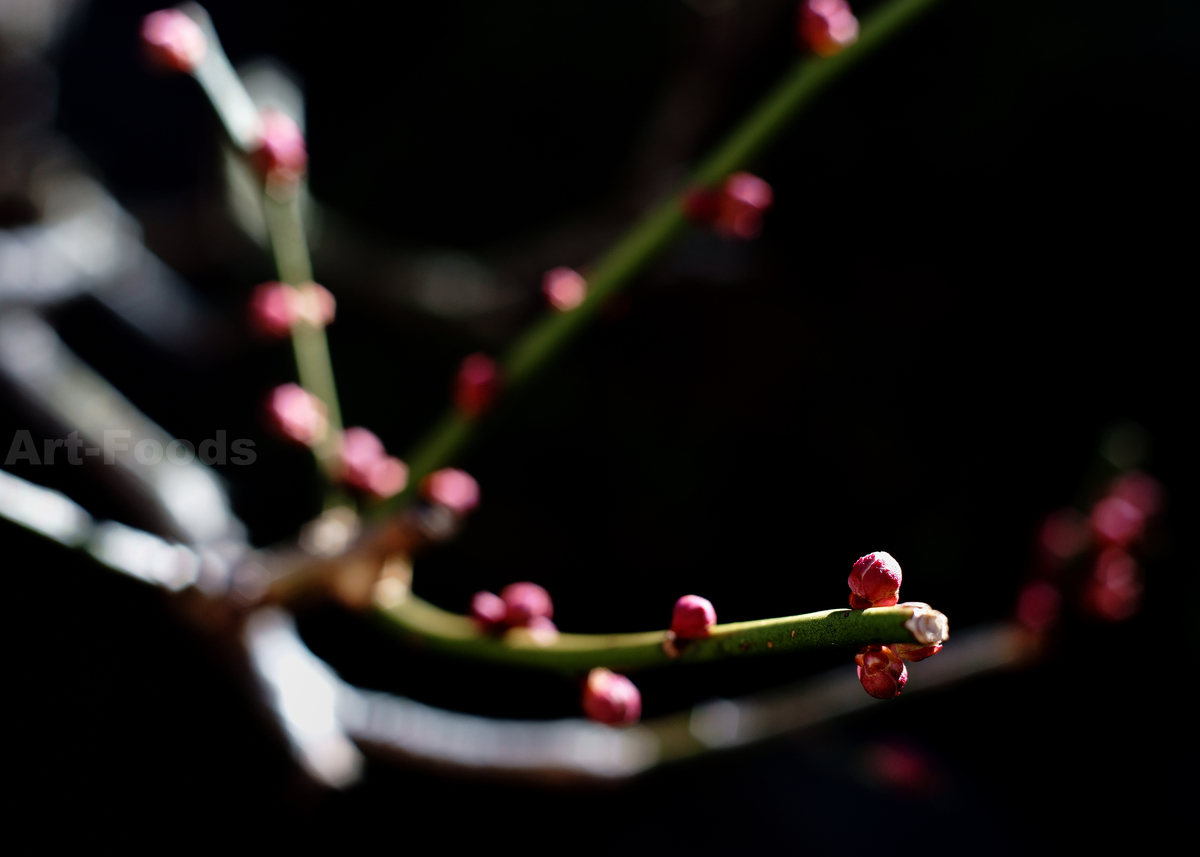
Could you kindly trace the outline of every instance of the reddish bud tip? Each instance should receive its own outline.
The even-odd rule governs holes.
[[[150,14],[143,19],[140,33],[144,52],[149,62],[159,69],[187,73],[191,73],[202,60],[206,52],[206,39],[198,24],[178,9],[165,9]]]
[[[871,645],[862,648],[855,657],[859,679],[868,694],[878,699],[890,699],[899,695],[907,680],[907,673],[905,665],[898,655],[887,646]]]
[[[1058,589],[1051,583],[1038,580],[1026,584],[1018,594],[1016,609],[1016,619],[1031,630],[1039,633],[1047,631],[1059,621],[1062,598]]]
[[[1135,615],[1140,609],[1143,589],[1141,568],[1133,557],[1117,547],[1110,547],[1098,556],[1090,578],[1083,592],[1083,607],[1090,614],[1103,620],[1115,622],[1123,621]]]
[[[446,507],[458,515],[465,515],[478,505],[480,497],[479,486],[475,479],[464,471],[452,468],[446,468],[432,473],[423,479],[420,486],[421,495],[429,502]]]
[[[686,595],[679,598],[674,607],[670,629],[678,639],[694,639],[708,637],[711,628],[716,622],[716,614],[713,605],[705,598],[694,595]]]
[[[471,604],[471,616],[486,630],[496,629],[504,623],[507,612],[507,606],[504,600],[493,593],[486,591],[480,591],[473,596]]]
[[[1090,519],[1092,530],[1098,541],[1103,545],[1114,545],[1120,547],[1127,547],[1140,539],[1143,533],[1145,521],[1145,514],[1134,504],[1119,496],[1108,496],[1100,501],[1093,507]]]
[[[806,0],[800,4],[798,23],[798,34],[803,44],[820,56],[829,57],[856,41],[858,36],[858,22],[845,0]]]
[[[278,386],[269,394],[266,405],[268,421],[273,430],[286,439],[310,447],[324,439],[328,429],[328,416],[325,404],[298,385],[291,383]]]
[[[936,654],[942,650],[944,644],[940,642],[930,645],[923,645],[918,643],[908,644],[896,644],[890,647],[900,659],[910,662],[921,661]]]
[[[542,587],[529,581],[509,584],[500,594],[506,605],[506,624],[512,627],[521,627],[529,625],[534,618],[551,618],[553,614],[553,606],[549,593]]]
[[[561,312],[567,312],[577,307],[584,302],[587,294],[587,285],[582,276],[569,267],[558,267],[547,272],[543,277],[542,291],[549,304],[555,309]]]
[[[408,469],[402,461],[386,454],[382,441],[366,428],[354,427],[343,430],[339,455],[339,471],[341,480],[352,487],[383,499],[393,496],[401,491],[407,483]]]
[[[475,353],[464,358],[455,377],[454,388],[454,396],[455,406],[464,417],[473,418],[482,414],[489,409],[498,395],[500,383],[499,369],[495,361],[485,353]]]
[[[887,552],[875,552],[862,557],[854,563],[848,582],[852,592],[850,602],[853,609],[862,609],[868,607],[893,606],[897,604],[902,575],[899,563]]]
[[[261,114],[262,130],[257,143],[250,156],[252,163],[265,178],[284,184],[295,182],[305,172],[307,165],[307,152],[303,135],[299,127],[293,119],[280,111],[266,108]]]
[[[625,676],[614,673],[604,668],[594,668],[589,672],[585,685],[582,700],[582,708],[588,718],[598,722],[610,725],[627,725],[639,721],[642,706],[640,693],[635,685]]]
[[[284,338],[290,334],[291,328],[297,319],[298,292],[292,286],[279,282],[268,282],[256,286],[252,294],[249,306],[249,316],[251,325],[256,332],[268,338]]]

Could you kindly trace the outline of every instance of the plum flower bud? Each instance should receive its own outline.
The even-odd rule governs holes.
[[[157,68],[191,74],[203,58],[207,49],[205,36],[197,23],[179,9],[163,9],[146,16],[143,20],[140,33],[144,52],[148,60]]]
[[[1123,475],[1116,479],[1112,485],[1109,493],[1130,503],[1148,518],[1158,514],[1165,504],[1163,486],[1153,477],[1138,470]]]
[[[455,377],[454,390],[454,399],[456,407],[461,414],[468,418],[474,418],[486,412],[491,406],[499,392],[499,370],[495,361],[485,353],[475,353],[464,358]]]
[[[506,624],[511,627],[529,626],[534,618],[553,618],[553,605],[549,594],[542,586],[529,582],[520,582],[507,585],[500,594],[506,605]]]
[[[279,110],[268,108],[261,113],[262,129],[256,145],[250,155],[251,161],[263,177],[282,184],[295,183],[305,171],[307,166],[307,152],[303,134],[294,120]]]
[[[694,595],[686,595],[679,598],[674,607],[670,629],[677,639],[694,639],[708,637],[712,626],[716,623],[716,614],[713,605],[705,598]]]
[[[298,316],[297,310],[298,294],[292,286],[279,282],[267,282],[256,286],[252,294],[249,306],[249,316],[251,325],[257,333],[270,338],[283,338],[288,336]]]
[[[1092,509],[1090,520],[1093,533],[1102,545],[1114,545],[1120,547],[1127,547],[1140,539],[1144,530],[1145,514],[1134,504],[1119,496],[1109,496],[1098,502]]]
[[[1083,594],[1083,608],[1093,616],[1107,621],[1118,622],[1129,619],[1140,610],[1143,590],[1140,568],[1135,559],[1118,547],[1110,547],[1099,555]]]
[[[336,301],[332,294],[324,287],[314,282],[307,282],[296,289],[295,307],[296,317],[315,327],[325,327],[333,321],[336,313]]]
[[[491,592],[485,591],[479,591],[473,597],[471,603],[471,617],[485,630],[492,630],[498,628],[504,623],[507,612],[507,606],[503,599]]]
[[[448,508],[456,515],[465,515],[478,505],[480,496],[479,487],[475,479],[464,471],[452,468],[446,468],[432,473],[420,482],[420,493],[428,502]]]
[[[355,427],[343,430],[338,457],[339,472],[341,480],[352,487],[383,499],[393,496],[401,491],[407,483],[408,473],[407,466],[397,458],[386,454],[382,441],[366,428]]]
[[[858,22],[845,0],[806,0],[800,5],[798,24],[798,32],[801,39],[813,52],[823,57],[832,56],[858,39]]]
[[[903,661],[888,646],[870,645],[862,648],[855,657],[859,679],[868,694],[878,699],[890,699],[899,695],[907,680],[907,672]]]
[[[587,285],[582,276],[569,267],[557,267],[547,272],[543,277],[542,291],[549,304],[555,309],[561,312],[568,312],[583,303],[587,294]]]
[[[586,680],[582,700],[582,708],[588,718],[598,722],[610,725],[626,725],[635,723],[640,719],[642,705],[640,693],[635,685],[627,677],[612,672],[604,668],[595,668],[590,671]]]
[[[718,233],[728,238],[747,240],[758,236],[761,232],[763,214],[773,203],[773,192],[769,184],[760,178],[749,173],[739,172],[729,176],[719,190],[705,189],[694,190],[683,196],[682,207],[685,215],[695,222],[712,225]]]
[[[325,438],[328,428],[328,416],[325,404],[297,384],[289,383],[275,388],[269,395],[266,406],[269,424],[278,434],[291,441],[311,447]]]
[[[887,552],[875,552],[862,557],[855,562],[848,580],[851,591],[850,604],[853,609],[863,609],[869,607],[892,606],[897,604],[902,575],[899,563]]]

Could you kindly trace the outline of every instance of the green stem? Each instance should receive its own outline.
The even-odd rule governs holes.
[[[665,631],[602,635],[560,633],[551,641],[538,642],[535,635],[523,629],[512,629],[502,636],[487,635],[471,618],[450,613],[411,595],[397,605],[376,611],[386,624],[410,641],[426,649],[453,655],[514,665],[574,673],[600,666],[626,669],[708,661],[732,657],[835,648],[856,649],[866,645],[918,642],[905,623],[913,617],[914,608],[898,606],[861,610],[835,609],[800,615],[713,626],[709,637],[680,644],[678,656],[670,657],[664,649]]]
[[[938,0],[891,0],[863,21],[858,41],[830,58],[806,57],[798,61],[790,72],[698,167],[682,186],[671,191],[590,268],[587,275],[589,293],[583,304],[569,313],[543,315],[512,345],[502,363],[505,386],[511,391],[529,382],[624,287],[676,238],[687,223],[679,204],[679,192],[689,186],[714,185],[734,171],[748,167],[806,106],[842,75],[934,4]],[[415,486],[423,476],[451,462],[473,439],[479,421],[466,421],[451,409],[413,449],[407,459],[410,469],[410,486]],[[408,501],[412,488],[377,509],[377,513],[394,508]]]

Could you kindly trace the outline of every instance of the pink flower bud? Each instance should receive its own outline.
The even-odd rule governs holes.
[[[321,401],[297,384],[289,383],[275,388],[269,395],[266,406],[269,425],[279,434],[290,441],[311,447],[325,438],[328,428],[328,418],[326,406]]]
[[[148,60],[157,68],[190,74],[202,60],[206,52],[206,39],[198,24],[178,9],[165,9],[150,14],[143,19],[141,30],[141,38],[144,52]]]
[[[679,598],[674,607],[670,629],[678,639],[692,639],[708,637],[712,626],[716,623],[716,614],[713,605],[705,598],[694,595],[686,595]]]
[[[332,294],[320,284],[310,282],[302,285],[296,289],[296,312],[297,318],[306,322],[314,327],[325,327],[334,320],[336,309],[336,302]]]
[[[903,662],[888,646],[870,645],[862,648],[855,657],[859,679],[867,693],[876,698],[883,699],[890,699],[899,695],[907,680],[907,671]]]
[[[627,725],[637,722],[640,717],[642,705],[640,693],[635,685],[626,677],[612,672],[604,668],[594,668],[589,672],[585,685],[582,700],[582,708],[587,717],[595,721],[610,725]]]
[[[724,237],[747,240],[756,237],[761,231],[763,214],[773,203],[773,193],[769,184],[760,178],[749,173],[739,172],[729,176],[719,190],[695,189],[684,195],[681,205],[685,215],[694,222],[711,225]]]
[[[894,645],[890,647],[900,659],[910,662],[921,661],[936,654],[942,650],[944,644],[940,642],[930,645],[924,645],[917,643],[910,644],[904,643]]]
[[[582,276],[569,267],[557,267],[544,274],[542,289],[545,298],[553,308],[561,312],[567,312],[581,305],[587,296],[587,285]]]
[[[1023,587],[1018,595],[1016,609],[1016,619],[1028,628],[1039,633],[1046,631],[1055,625],[1059,619],[1062,599],[1058,589],[1047,581],[1031,581]]]
[[[1148,518],[1158,514],[1165,505],[1163,486],[1153,477],[1138,470],[1123,475],[1116,479],[1110,489],[1110,495],[1118,497],[1130,503]]]
[[[856,41],[858,36],[858,22],[845,0],[805,0],[800,6],[798,28],[800,38],[813,52],[823,57],[829,57]]]
[[[302,132],[293,119],[276,109],[266,109],[261,114],[262,130],[256,146],[250,154],[251,161],[262,176],[283,184],[296,182],[307,168],[307,152]]]
[[[853,566],[848,581],[851,590],[850,603],[853,609],[862,609],[868,607],[893,606],[897,604],[902,575],[899,563],[887,552],[874,552],[858,559]]]
[[[1093,507],[1090,520],[1093,532],[1100,544],[1127,547],[1140,539],[1144,531],[1145,515],[1134,504],[1118,496],[1110,496],[1101,500]]]
[[[480,591],[473,596],[471,604],[471,616],[480,624],[484,630],[494,630],[504,623],[507,612],[507,606],[503,599],[493,593],[486,591]]]
[[[1110,547],[1099,555],[1083,594],[1083,606],[1087,612],[1098,618],[1114,622],[1124,621],[1135,615],[1140,608],[1143,589],[1141,570],[1135,559],[1118,547]]]
[[[455,378],[454,391],[454,399],[456,407],[461,414],[468,418],[474,418],[486,412],[491,406],[499,392],[499,370],[494,360],[483,352],[466,356],[462,362]]]
[[[298,294],[292,286],[279,282],[269,282],[258,285],[253,291],[249,306],[249,315],[251,326],[261,335],[271,338],[283,338],[288,336],[298,316],[297,312]]]
[[[341,480],[350,486],[383,499],[393,496],[403,489],[407,483],[408,470],[406,465],[398,459],[386,454],[383,443],[370,430],[360,427],[354,427],[343,430],[338,458]]]
[[[464,471],[452,468],[446,468],[432,473],[423,479],[420,486],[421,495],[429,502],[446,507],[458,515],[465,515],[478,505],[480,496],[478,482]]]
[[[507,606],[506,623],[511,627],[520,627],[529,625],[530,621],[536,617],[553,618],[553,604],[547,591],[539,585],[529,582],[521,582],[508,585],[500,593]]]

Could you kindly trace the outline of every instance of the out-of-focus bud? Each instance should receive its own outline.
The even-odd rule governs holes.
[[[1083,606],[1086,611],[1097,618],[1115,622],[1123,621],[1135,615],[1140,609],[1143,590],[1140,568],[1135,559],[1118,547],[1110,547],[1098,556],[1091,576],[1083,592]]]
[[[679,598],[674,607],[670,629],[677,639],[694,639],[708,637],[712,626],[716,624],[717,619],[714,607],[708,599],[695,595],[686,595]]]
[[[421,481],[420,490],[422,497],[431,503],[446,507],[457,515],[465,515],[478,505],[480,497],[479,486],[475,479],[464,471],[452,468],[445,468],[427,476]]]
[[[407,483],[408,473],[407,466],[397,458],[387,455],[382,441],[366,428],[354,427],[343,430],[339,454],[340,479],[350,486],[383,499],[393,496],[401,491]]]
[[[1016,619],[1031,630],[1039,633],[1047,631],[1059,621],[1062,597],[1057,587],[1045,581],[1037,580],[1026,584],[1018,595],[1016,607]]]
[[[908,643],[896,644],[890,647],[900,659],[910,662],[921,661],[936,654],[942,650],[944,644],[939,642],[931,645],[923,645],[918,643],[906,644]]]
[[[505,621],[507,610],[507,606],[503,599],[493,593],[486,591],[480,591],[473,596],[471,604],[471,616],[485,630],[492,630],[500,627]]]
[[[506,624],[511,627],[521,627],[529,625],[534,618],[550,619],[553,615],[553,605],[549,594],[542,586],[529,582],[521,582],[507,585],[500,594],[506,605]]]
[[[851,590],[850,603],[853,609],[862,609],[869,607],[892,606],[897,605],[902,576],[900,565],[888,552],[875,552],[862,557],[855,562],[848,580],[848,584]]]
[[[207,49],[205,36],[197,23],[178,9],[165,9],[150,14],[143,19],[141,30],[141,38],[144,52],[150,62],[157,68],[191,74],[203,58]]]
[[[251,161],[263,177],[281,184],[292,184],[304,174],[307,167],[307,152],[303,134],[295,121],[281,111],[274,109],[264,109],[261,114],[262,130],[257,144],[250,155]]]
[[[292,327],[298,317],[299,296],[295,288],[287,284],[279,282],[267,282],[256,286],[252,294],[249,306],[249,316],[251,325],[256,332],[269,338],[283,338],[289,335]]]
[[[1093,508],[1090,519],[1093,533],[1102,545],[1114,545],[1120,547],[1127,547],[1140,539],[1144,530],[1145,516],[1141,510],[1131,502],[1119,496],[1109,496],[1099,501]]]
[[[269,395],[266,406],[269,424],[277,433],[294,442],[311,447],[325,438],[328,428],[328,416],[325,404],[295,383],[288,383],[275,388]]]
[[[773,204],[773,193],[769,184],[760,178],[749,173],[739,172],[729,176],[719,190],[695,189],[684,195],[681,204],[684,213],[691,221],[712,225],[718,232],[726,237],[747,240],[755,237],[761,233],[763,213]]]
[[[1047,515],[1039,532],[1039,545],[1058,561],[1065,562],[1072,559],[1085,551],[1090,544],[1090,537],[1088,521],[1080,512],[1070,508],[1063,508]]]
[[[468,418],[478,417],[489,409],[498,395],[500,383],[499,369],[495,361],[485,353],[475,353],[464,358],[455,377],[454,390],[455,406],[462,415]]]
[[[581,275],[569,267],[557,267],[547,272],[543,277],[542,291],[549,304],[555,309],[561,312],[568,312],[583,303],[587,294],[587,284]]]
[[[858,22],[845,0],[805,0],[800,5],[798,21],[798,31],[801,41],[822,58],[832,56],[858,39]]]
[[[336,309],[336,302],[334,297],[326,288],[314,282],[308,282],[296,288],[296,312],[297,318],[306,322],[314,327],[325,327],[334,320]]]
[[[1152,517],[1162,511],[1165,504],[1163,487],[1159,481],[1144,472],[1134,471],[1121,476],[1114,481],[1109,492],[1111,496],[1118,497],[1130,503],[1146,517]]]
[[[862,648],[855,657],[859,679],[868,694],[878,699],[890,699],[899,695],[907,680],[907,669],[900,657],[887,646],[870,645]]]
[[[585,684],[582,700],[582,708],[588,718],[598,722],[610,725],[626,725],[636,723],[640,718],[642,705],[640,693],[635,685],[627,677],[612,672],[604,668],[595,668],[590,671]]]
[[[557,640],[559,633],[557,627],[553,621],[545,616],[534,616],[524,627],[537,644],[545,646],[552,644]]]

